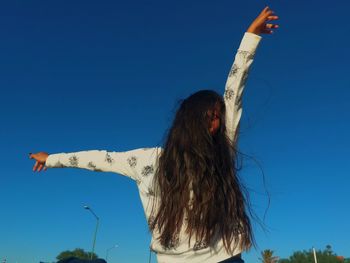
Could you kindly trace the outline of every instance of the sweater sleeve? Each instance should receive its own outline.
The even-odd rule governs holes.
[[[95,150],[66,153],[50,154],[46,161],[45,166],[49,168],[63,168],[67,167],[84,169],[103,172],[111,172],[123,175],[131,178],[136,181],[140,181],[142,177],[147,176],[152,173],[154,173],[155,168],[154,167],[159,152],[159,148],[145,148],[122,152],[109,152],[105,150]]]
[[[226,109],[226,123],[227,135],[233,144],[236,142],[239,122],[242,114],[242,96],[245,85],[248,75],[249,70],[253,61],[254,56],[257,48],[262,37],[251,33],[246,32],[242,40],[238,50],[236,54],[234,62],[229,73],[225,88],[224,98]]]

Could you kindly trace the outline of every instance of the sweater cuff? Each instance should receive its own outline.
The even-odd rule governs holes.
[[[50,154],[47,159],[45,163],[45,166],[48,168],[54,168],[59,166],[60,164],[59,159],[59,155],[61,154]]]
[[[262,38],[261,36],[251,33],[247,32],[244,35],[239,47],[239,50],[242,51],[246,51],[252,54],[254,54]]]

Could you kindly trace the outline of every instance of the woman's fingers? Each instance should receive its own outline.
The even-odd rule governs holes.
[[[262,13],[266,13],[272,10],[269,8],[271,7],[267,6],[263,9]]]
[[[271,34],[273,33],[273,29],[278,28],[278,27],[277,25],[267,24],[266,27],[261,31],[266,34]]]
[[[274,20],[278,19],[278,16],[276,16],[273,10],[272,10],[268,7],[266,7],[262,12],[262,14],[261,14],[265,20]]]
[[[279,25],[270,23],[266,23],[268,21],[272,21],[277,20],[280,18],[276,15],[274,15],[274,12],[270,9],[268,7],[264,9],[265,13],[265,17],[264,15],[265,20],[265,28],[263,28],[263,33],[268,34],[272,34],[273,32],[272,28],[273,29],[275,29],[279,28]]]
[[[262,12],[262,14],[266,17],[271,15],[274,14],[274,11],[272,10],[268,7],[266,7]]]
[[[42,170],[46,171],[47,169],[47,168],[44,164],[37,161],[36,162],[33,168],[34,173],[35,171],[40,172]]]
[[[44,165],[42,164],[40,164],[38,170],[36,171],[40,172],[42,169]]]
[[[266,24],[266,28],[269,29],[277,28],[280,26],[276,24]]]
[[[39,163],[37,160],[33,168],[33,171],[36,171],[37,167],[38,169]]]
[[[261,33],[268,34],[273,34],[273,31],[271,30],[263,30],[263,32]]]
[[[43,164],[39,164],[41,163],[37,162],[34,167],[33,170],[34,171],[35,171],[39,172],[43,170],[44,171],[48,170],[47,169],[47,167]]]
[[[277,16],[269,16],[268,15],[267,20],[276,20],[280,18]]]
[[[267,7],[263,10],[263,11],[261,15],[260,14],[260,18],[262,23],[266,23],[268,21],[276,20],[280,18],[276,15],[275,15],[274,11],[273,11]]]

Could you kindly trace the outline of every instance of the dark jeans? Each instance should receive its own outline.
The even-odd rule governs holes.
[[[56,263],[107,263],[106,261],[102,259],[90,260],[84,260],[73,257],[68,258],[63,260],[61,260]]]
[[[220,263],[244,263],[244,261],[240,258],[242,257],[235,256],[230,258],[229,258],[223,261],[217,262]]]

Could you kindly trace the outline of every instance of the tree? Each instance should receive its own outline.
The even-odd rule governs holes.
[[[263,262],[261,263],[276,263],[278,261],[278,257],[274,256],[273,255],[274,251],[270,250],[271,249],[267,249],[261,252],[261,254],[262,258],[259,259]]]
[[[63,260],[68,258],[75,257],[79,259],[91,259],[91,252],[85,252],[83,249],[79,248],[74,249],[76,250],[70,251],[69,250],[61,252],[56,258],[58,260]],[[98,257],[94,252],[92,255],[92,259],[97,259]]]
[[[314,263],[314,254],[312,249],[311,249],[307,251],[306,250],[302,251],[297,251],[292,254],[288,259],[282,259],[278,262],[281,263]],[[345,262],[340,260],[338,256],[333,252],[331,246],[327,245],[325,249],[322,251],[320,250],[316,251],[317,259],[318,262],[325,263],[336,263]]]

